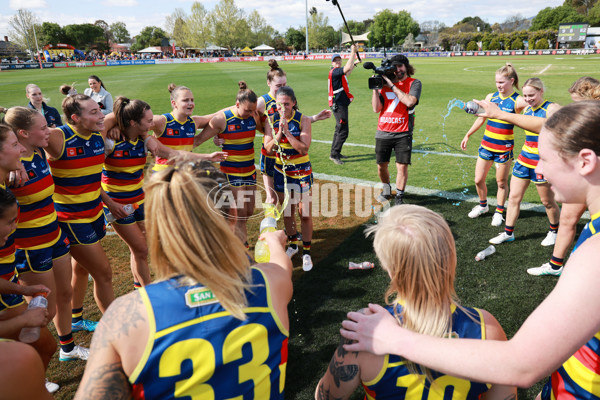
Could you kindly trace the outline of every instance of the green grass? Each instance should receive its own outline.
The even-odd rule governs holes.
[[[453,202],[437,197],[420,197],[408,193],[408,202],[424,205],[445,215],[455,236],[459,260],[456,288],[463,304],[485,308],[496,316],[510,337],[555,284],[556,278],[534,278],[525,273],[526,268],[540,265],[549,259],[552,250],[539,245],[547,229],[546,215],[523,211],[517,225],[515,242],[497,247],[497,253],[477,264],[473,258],[502,229],[489,226],[489,220],[472,220],[466,217],[473,203]],[[359,229],[307,274],[295,274],[295,294],[290,306],[291,337],[286,397],[292,399],[311,399],[316,383],[325,370],[337,343],[339,325],[346,312],[364,307],[369,302],[382,302],[388,280],[381,270],[347,271],[347,261],[375,260],[371,245]],[[494,71],[509,60],[516,66],[522,82],[533,76],[540,76],[547,86],[546,98],[564,105],[570,101],[567,91],[573,81],[583,75],[597,75],[597,56],[571,57],[538,56],[534,57],[474,57],[439,59],[410,59],[417,70],[415,76],[423,82],[423,92],[417,112],[413,149],[461,155],[460,141],[473,122],[473,117],[455,109],[445,120],[449,99],[481,99],[494,90]],[[60,84],[76,82],[81,93],[87,85],[87,75],[98,74],[113,96],[123,95],[146,100],[156,113],[169,112],[170,108],[167,86],[170,82],[190,87],[196,97],[196,114],[207,114],[234,103],[238,80],[244,79],[259,96],[267,91],[266,82],[267,63],[261,62],[115,67],[85,69],[75,68],[38,71],[10,71],[0,73],[0,106],[26,105],[24,90],[27,83],[38,83],[52,106],[59,108],[63,97],[57,92]],[[408,185],[475,195],[473,180],[475,159],[416,153],[409,171]],[[301,111],[311,115],[327,107],[327,86],[328,62],[280,62],[287,74],[289,85],[295,89]],[[343,166],[335,166],[328,159],[330,145],[313,142],[310,152],[314,172],[377,181],[373,148],[345,146],[343,153],[351,157]],[[350,143],[373,145],[377,118],[370,108],[371,92],[367,87],[369,72],[358,67],[349,78],[355,100],[350,108]],[[62,384],[76,386],[81,371],[53,362],[50,377]],[[313,139],[331,140],[335,121],[329,120],[313,124]],[[121,263],[127,263],[126,247],[110,245],[109,255]],[[126,271],[114,279],[120,293],[130,290],[130,275]],[[482,130],[472,138],[466,154],[475,155],[482,134]],[[314,232],[316,237],[340,235],[334,227]],[[524,201],[540,202],[534,188],[529,188]],[[540,384],[519,394],[532,399],[540,388]],[[519,150],[524,138],[521,130],[516,129],[516,154]],[[488,179],[491,197],[496,193],[494,178],[491,174]],[[73,392],[60,389],[57,398],[70,398]],[[200,151],[213,151],[213,144],[204,144]],[[93,299],[88,295],[89,310],[94,310]],[[90,337],[78,334],[85,344]],[[535,74],[552,64],[542,75]]]

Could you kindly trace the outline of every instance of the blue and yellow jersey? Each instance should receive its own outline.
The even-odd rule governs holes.
[[[539,161],[539,152],[538,147],[539,133],[536,133],[525,130],[526,137],[525,142],[518,157],[518,161],[525,166],[529,168],[535,169]],[[537,117],[546,118],[548,107],[553,103],[545,100],[541,105],[534,109],[530,105],[525,110],[524,115],[536,116]]]
[[[41,249],[51,247],[60,239],[61,233],[58,223],[53,198],[55,187],[48,163],[41,148],[30,156],[20,158],[29,179],[24,186],[10,189],[19,201],[19,220],[15,236],[15,242],[16,248],[31,250]]]
[[[308,154],[303,155],[294,149],[285,136],[283,136],[280,142],[282,155],[278,151],[275,166],[275,168],[279,173],[295,178],[302,178],[312,174],[312,169]],[[288,121],[288,128],[291,134],[296,138],[300,136],[302,129],[301,123],[302,119],[302,115],[299,111],[295,111],[291,118]],[[279,126],[278,122],[276,128],[278,131]],[[285,168],[285,174],[282,169]]]
[[[514,146],[514,134],[513,129],[514,125],[498,119],[488,119],[481,145],[484,148],[492,152],[502,153],[507,152],[512,150]],[[516,101],[520,93],[514,92],[509,97],[502,97],[499,92],[495,92],[490,100],[491,102],[496,103],[501,110],[511,113],[515,113]]]
[[[106,157],[102,174],[102,188],[112,199],[121,204],[132,204],[136,203],[140,206],[144,201],[144,193],[143,189],[144,177],[144,168],[146,161],[146,153],[143,140],[137,138],[133,141],[121,141],[116,143],[113,151]]]
[[[600,332],[598,332],[584,345],[579,349],[551,375],[548,385],[551,390],[544,389],[542,393],[542,400],[549,400],[598,399],[600,396]],[[574,253],[579,246],[591,237],[597,235],[600,231],[600,213],[595,213],[586,225],[581,233],[573,250]]]
[[[243,119],[239,118],[233,111],[228,109],[224,113],[226,122],[225,131],[218,135],[225,140],[222,150],[228,154],[227,160],[220,162],[220,168],[223,173],[236,176],[249,176],[255,173],[254,154],[254,140],[256,133],[256,121],[253,116]]]
[[[196,125],[194,121],[190,116],[185,121],[181,122],[175,119],[171,113],[162,114],[166,119],[166,124],[164,130],[157,138],[159,142],[166,146],[175,150],[191,151],[193,150],[194,138],[196,134]],[[159,157],[156,157],[156,161],[152,171],[158,171],[167,168],[168,159]]]
[[[265,109],[264,113],[263,126],[270,123],[265,119],[268,118],[272,121],[274,127],[277,126],[280,118],[280,113],[277,111],[276,100],[268,93],[261,96],[264,100],[265,104]],[[264,142],[265,138],[263,136],[263,141],[261,151],[261,155],[271,158],[275,158],[275,155],[269,155],[264,147]],[[273,135],[275,134],[273,131]]]
[[[15,253],[16,249],[14,241],[15,231],[17,230],[13,230],[10,234],[4,245],[0,247],[0,278],[4,279],[8,281],[16,281]],[[0,182],[0,188],[7,190],[5,184]]]
[[[193,398],[198,399],[210,398],[219,399],[283,399],[287,358],[288,332],[283,326],[272,306],[268,282],[260,270],[252,268],[253,289],[246,292],[249,307],[244,310],[248,319],[242,321],[235,318],[223,308],[210,290],[202,285],[180,286],[176,278],[151,284],[139,290],[147,310],[150,332],[146,348],[141,359],[129,378],[133,388],[133,399]]]
[[[63,132],[64,142],[60,157],[54,160],[49,160],[52,175],[54,179],[55,187],[54,201],[59,222],[80,223],[87,223],[97,220],[101,215],[103,211],[100,195],[101,191],[101,175],[105,157],[104,150],[104,140],[101,134],[94,131],[89,137],[85,137],[80,134],[69,124],[58,128]]]
[[[447,400],[457,400],[461,399],[478,400],[481,394],[488,390],[488,385],[470,381],[443,374],[436,371],[431,370],[434,380],[432,384],[423,374],[416,375],[411,373],[408,368],[406,359],[393,355],[385,355],[383,366],[377,377],[370,381],[362,383],[366,393],[366,399],[370,400],[391,399],[418,399],[437,398]],[[473,308],[459,308],[452,305],[452,337],[467,338],[486,340],[484,319],[480,310]],[[393,314],[393,305],[387,307],[389,312]]]

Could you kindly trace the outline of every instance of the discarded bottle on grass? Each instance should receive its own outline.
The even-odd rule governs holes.
[[[123,209],[127,214],[128,216],[132,214],[135,210],[139,208],[139,206],[136,202],[132,204],[128,204],[123,207]],[[107,223],[111,223],[115,222],[117,218],[109,211],[105,213],[105,218]]]
[[[365,261],[360,263],[349,262],[349,268],[350,270],[359,269],[370,269],[374,268],[374,263],[368,262],[369,261]]]
[[[494,253],[495,253],[496,250],[494,246],[492,245],[490,245],[490,246],[476,254],[475,259],[476,261],[480,261],[484,259]]]
[[[40,331],[41,327],[37,326],[38,327],[26,327],[22,328],[19,337],[19,341],[26,343],[34,343],[39,339],[40,335]],[[28,309],[43,308],[47,308],[48,304],[46,297],[46,293],[36,293],[28,305]]]
[[[470,114],[481,114],[485,112],[485,110],[481,107],[474,101],[470,101],[463,105],[463,110]]]
[[[255,261],[258,263],[265,263],[270,261],[270,251],[267,243],[265,239],[261,239],[257,241],[255,248]],[[267,232],[272,232],[276,231],[277,222],[275,218],[268,216],[261,221],[260,228],[260,235],[261,235]]]

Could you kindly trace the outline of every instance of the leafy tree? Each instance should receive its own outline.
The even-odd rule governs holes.
[[[488,50],[501,50],[501,46],[500,41],[496,38],[495,38],[491,40],[488,46]]]
[[[289,27],[285,35],[285,40],[288,46],[291,46],[295,50],[299,50],[305,48],[305,34],[301,31],[292,27]]]
[[[478,50],[478,46],[476,42],[474,41],[470,41],[467,45],[466,50],[469,51],[476,51]]]
[[[64,43],[66,40],[64,29],[59,25],[57,23],[43,22],[37,34],[41,46],[49,44],[55,45],[59,43]]]
[[[454,26],[460,25],[464,26],[469,25],[472,27],[472,31],[479,31],[481,32],[486,31],[490,31],[491,29],[490,24],[482,20],[479,16],[474,16],[476,17],[466,17]]]
[[[576,9],[577,12],[584,15],[589,16],[589,13],[594,6],[598,4],[598,0],[566,0],[564,4],[568,4],[571,6]]]
[[[213,35],[215,43],[220,46],[231,48],[243,47],[246,40],[247,33],[249,29],[248,24],[244,18],[244,12],[235,5],[234,0],[220,0],[213,10],[210,16],[213,27]]]
[[[370,25],[374,22],[371,20],[358,21],[348,20],[347,22],[350,29],[350,32],[348,32],[348,31],[345,26],[342,27],[342,31],[348,33],[351,33],[353,35],[360,35],[365,33],[370,29]]]
[[[318,10],[313,6],[309,12],[308,29],[309,47],[312,49],[322,49],[334,46],[339,43],[339,36],[333,27],[329,26],[328,17],[322,13],[317,11]]]
[[[104,31],[102,27],[87,23],[89,24],[76,24],[66,25],[64,28],[65,35],[68,43],[79,49],[84,49],[88,50],[92,48],[100,41],[104,40]]]
[[[246,19],[250,29],[250,34],[248,38],[249,42],[248,44],[252,47],[259,45],[263,43],[269,43],[272,41],[275,34],[275,29],[267,24],[266,20],[255,10],[253,10]]]
[[[36,47],[34,31],[34,25],[39,25],[37,17],[31,12],[25,9],[20,9],[15,15],[9,18],[9,35],[11,38],[13,43],[22,49],[29,49],[31,55],[36,53]]]
[[[588,15],[589,22],[591,26],[600,26],[600,1],[599,1],[589,10]]]
[[[587,18],[577,12],[574,8],[569,5],[564,4],[554,8],[548,7],[540,11],[533,20],[530,30],[535,31],[535,30],[552,29],[558,29],[560,23],[579,22],[586,22]]]
[[[130,42],[131,38],[129,33],[124,22],[116,22],[110,25],[110,31],[111,31],[114,38],[115,42],[120,43],[126,43]]]
[[[512,50],[520,50],[524,48],[524,45],[522,40],[517,38],[511,43],[510,48]]]
[[[138,51],[147,47],[152,46],[160,46],[163,39],[168,37],[166,32],[160,28],[155,26],[149,26],[144,28],[136,38],[136,42],[132,46],[132,51]]]
[[[535,49],[540,49],[545,50],[549,48],[549,43],[547,39],[543,38],[535,42]]]
[[[438,45],[439,41],[439,34],[441,30],[445,28],[445,25],[439,21],[435,20],[436,21],[426,21],[420,24],[420,33],[427,36],[427,41],[429,46],[433,46]]]
[[[394,44],[401,45],[410,32],[415,36],[419,35],[420,29],[419,24],[414,20],[408,12],[403,10],[396,13],[389,9],[385,9],[374,15],[374,20],[369,37],[371,43],[375,46],[379,46],[390,47]]]
[[[212,41],[212,35],[211,22],[208,11],[205,8],[199,1],[195,1],[192,5],[190,14],[187,20],[188,32],[190,36],[188,40],[191,46],[198,48],[204,49],[207,47],[208,43]]]
[[[178,46],[185,47],[189,47],[189,39],[190,37],[189,28],[187,25],[187,16],[185,12],[180,8],[176,8],[173,13],[166,17],[165,25],[170,36],[170,38],[174,40]]]
[[[96,21],[95,21],[94,25],[101,28],[103,32],[103,40],[99,41],[98,45],[100,45],[98,47],[104,50],[106,50],[110,49],[110,44],[111,40],[115,40],[110,29],[109,25],[103,20],[98,20]]]

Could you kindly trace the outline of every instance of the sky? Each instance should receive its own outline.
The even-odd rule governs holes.
[[[193,0],[32,0],[0,0],[0,41],[9,32],[8,20],[20,8],[26,8],[38,16],[41,21],[54,22],[62,26],[70,24],[93,23],[100,18],[110,24],[120,21],[125,23],[131,36],[137,35],[145,26],[158,26],[165,29],[165,17],[178,8],[189,14]],[[555,7],[562,4],[564,0],[414,0],[410,2],[399,0],[339,0],[340,7],[346,19],[360,21],[371,18],[379,11],[387,8],[394,11],[407,10],[417,22],[436,20],[450,26],[467,16],[478,16],[488,23],[503,22],[509,17],[519,14],[523,17],[532,17],[545,7]],[[329,24],[337,29],[342,26],[343,22],[337,7],[325,0],[259,0],[245,1],[235,0],[236,5],[241,8],[248,14],[255,8],[269,24],[283,34],[290,27],[298,28],[305,25],[305,12],[307,3],[309,8],[314,7],[328,18]],[[201,2],[209,12],[219,2],[216,0],[202,0]]]

